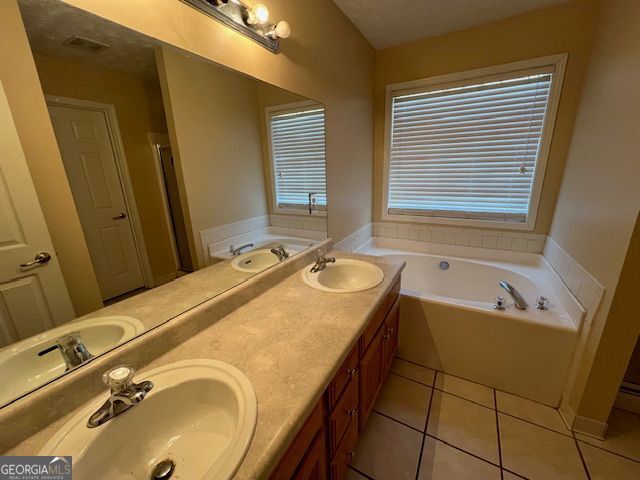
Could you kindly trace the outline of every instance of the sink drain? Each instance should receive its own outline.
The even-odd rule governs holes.
[[[151,480],[167,480],[171,478],[174,472],[175,468],[175,463],[171,459],[167,459],[158,463],[154,468],[151,475]]]

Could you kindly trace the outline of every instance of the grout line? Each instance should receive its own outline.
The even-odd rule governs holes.
[[[495,389],[493,389],[494,405],[495,416],[496,422],[496,430],[497,434],[498,452],[499,456],[500,470],[501,480],[503,480],[504,476],[502,468],[503,468],[502,456],[501,445],[500,435],[499,418],[497,407],[497,398]]]
[[[418,433],[423,434],[424,434],[424,432],[418,429],[399,420],[394,418],[389,415],[375,409],[375,408],[371,411],[381,416],[393,421],[410,429]]]
[[[591,476],[587,465],[577,439],[573,433],[573,438],[577,450],[588,480],[591,480]]]
[[[350,465],[348,465],[348,469],[350,469],[354,471],[360,475],[364,477],[368,480],[375,480],[374,478],[365,473]]]
[[[431,411],[433,400],[434,389],[432,388],[430,393],[429,404],[425,421],[424,428],[417,466],[415,479],[418,480],[421,467],[424,449],[426,438],[426,433]],[[437,371],[434,375],[433,384],[434,386],[437,373]]]
[[[437,371],[437,370],[427,366],[405,358],[404,358],[397,355],[394,357],[396,358],[404,361],[430,370]]]
[[[538,427],[558,434],[569,438],[572,438],[572,432],[568,433],[566,434],[542,425],[540,425],[534,422],[517,416],[512,414],[501,411],[497,411],[497,413],[507,416]]]
[[[491,461],[485,459],[481,457],[476,454],[472,453],[461,448],[446,441],[427,433],[425,437],[429,437],[461,452],[491,465],[500,469],[499,465]]]
[[[431,384],[427,384],[414,379],[392,371],[390,369],[389,374],[391,374],[399,377],[413,382],[427,387],[433,388],[433,381]]]
[[[459,395],[451,392],[440,389],[434,386],[433,389],[445,394],[453,396],[466,401],[485,408],[493,411],[495,409],[475,401]]]
[[[504,468],[503,467],[503,472],[506,472],[519,478],[521,478],[525,480],[528,480],[528,478],[511,470]]]
[[[625,455],[605,448],[591,443],[582,439],[575,437],[578,442],[584,443],[594,448],[596,448],[603,451],[616,456],[629,460],[636,463],[640,463],[640,460]]]

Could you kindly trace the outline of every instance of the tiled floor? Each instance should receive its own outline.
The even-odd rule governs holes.
[[[360,437],[348,480],[515,480],[524,478],[534,480],[572,479],[615,480],[640,479],[640,416],[619,410],[612,412],[607,440],[601,441],[574,434],[568,429],[555,409],[399,359],[395,359],[388,379],[383,387],[366,429]]]

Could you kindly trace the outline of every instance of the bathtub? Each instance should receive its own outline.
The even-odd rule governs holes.
[[[448,373],[555,407],[559,404],[584,314],[583,309],[541,255],[535,254],[430,244],[400,240],[374,238],[371,243],[357,253],[395,257],[407,262],[402,278],[400,321],[399,357]],[[507,292],[499,287],[499,280],[506,280],[518,290],[529,304],[528,310],[517,310]],[[537,310],[534,303],[539,295],[549,298],[549,310]],[[494,310],[493,305],[496,296],[503,296],[507,301],[506,311]],[[449,268],[444,270],[439,267],[442,261],[448,262]]]

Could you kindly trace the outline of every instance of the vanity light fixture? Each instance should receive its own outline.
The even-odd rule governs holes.
[[[258,3],[251,7],[238,0],[181,0],[185,3],[232,28],[260,44],[274,53],[279,50],[279,38],[288,38],[291,31],[289,24],[283,20],[275,24],[269,23],[269,10],[263,3]]]

